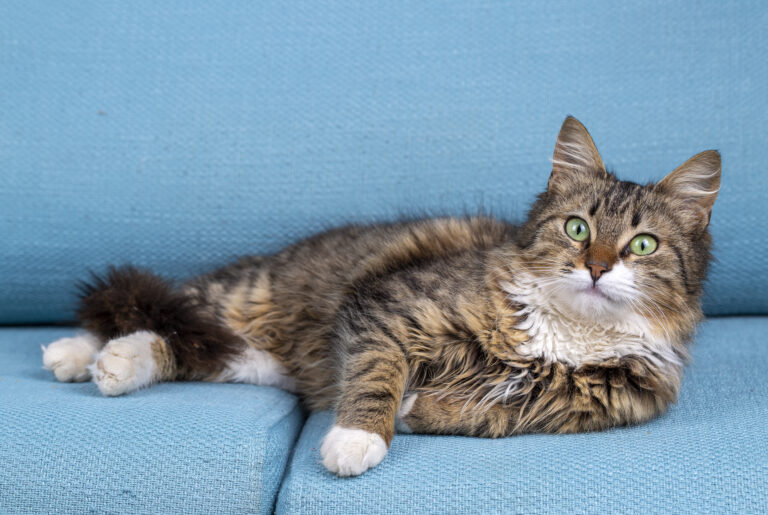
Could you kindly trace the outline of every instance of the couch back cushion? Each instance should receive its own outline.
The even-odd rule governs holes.
[[[361,4],[349,1],[285,3],[213,0],[193,5],[183,1],[87,2],[63,5],[8,0],[0,4],[0,93],[0,323],[56,322],[73,318],[74,281],[111,263],[135,263],[175,277],[189,276],[243,253],[269,253],[298,238],[338,223],[387,219],[403,215],[484,211],[518,220],[546,184],[555,137],[565,114],[574,114],[589,127],[607,164],[625,178],[643,182],[658,179],[701,149],[718,148],[724,157],[723,185],[712,216],[716,261],[710,276],[705,304],[707,314],[768,313],[768,277],[763,264],[768,249],[763,216],[768,188],[766,130],[768,113],[768,66],[762,51],[768,43],[768,12],[761,3],[720,2],[619,4],[606,0],[583,6],[562,0],[540,3],[437,2]]]

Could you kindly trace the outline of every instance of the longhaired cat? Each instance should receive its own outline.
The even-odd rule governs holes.
[[[658,183],[642,185],[617,179],[605,166],[588,132],[575,118],[568,117],[559,132],[547,189],[534,203],[524,224],[517,226],[490,217],[436,218],[386,224],[346,226],[303,240],[274,255],[249,257],[178,286],[150,273],[130,267],[118,268],[83,284],[79,318],[85,333],[59,340],[44,348],[43,363],[61,381],[93,380],[105,396],[121,395],[162,381],[193,380],[271,385],[296,393],[310,410],[334,409],[336,421],[320,445],[324,466],[340,476],[358,475],[381,462],[396,431],[499,437],[526,432],[561,433],[598,430],[646,421],[662,413],[676,399],[694,328],[701,318],[700,297],[710,255],[709,218],[720,185],[720,156],[709,150],[689,159]]]

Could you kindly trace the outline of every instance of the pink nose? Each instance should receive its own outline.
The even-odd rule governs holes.
[[[601,261],[603,262],[587,261],[586,265],[590,270],[590,274],[594,283],[596,283],[603,273],[610,271],[610,269],[607,262]]]

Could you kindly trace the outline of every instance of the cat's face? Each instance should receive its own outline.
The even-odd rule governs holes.
[[[620,180],[606,172],[601,159],[586,129],[576,119],[568,118],[561,129],[553,160],[554,164],[547,191],[542,194],[532,209],[519,241],[527,267],[540,287],[557,306],[589,320],[618,320],[638,314],[662,326],[678,310],[697,309],[709,259],[710,238],[707,229],[711,210],[720,184],[720,159],[716,151],[704,152],[690,159],[657,184],[640,185]]]

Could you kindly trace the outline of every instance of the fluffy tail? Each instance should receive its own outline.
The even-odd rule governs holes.
[[[213,317],[202,310],[193,299],[174,287],[169,281],[153,273],[128,266],[119,268],[111,268],[103,275],[93,274],[91,280],[79,284],[81,303],[77,315],[82,326],[106,341],[138,331],[152,331],[164,338],[173,354],[179,376],[186,378],[200,377],[220,371],[227,360],[243,349],[243,341]]]

